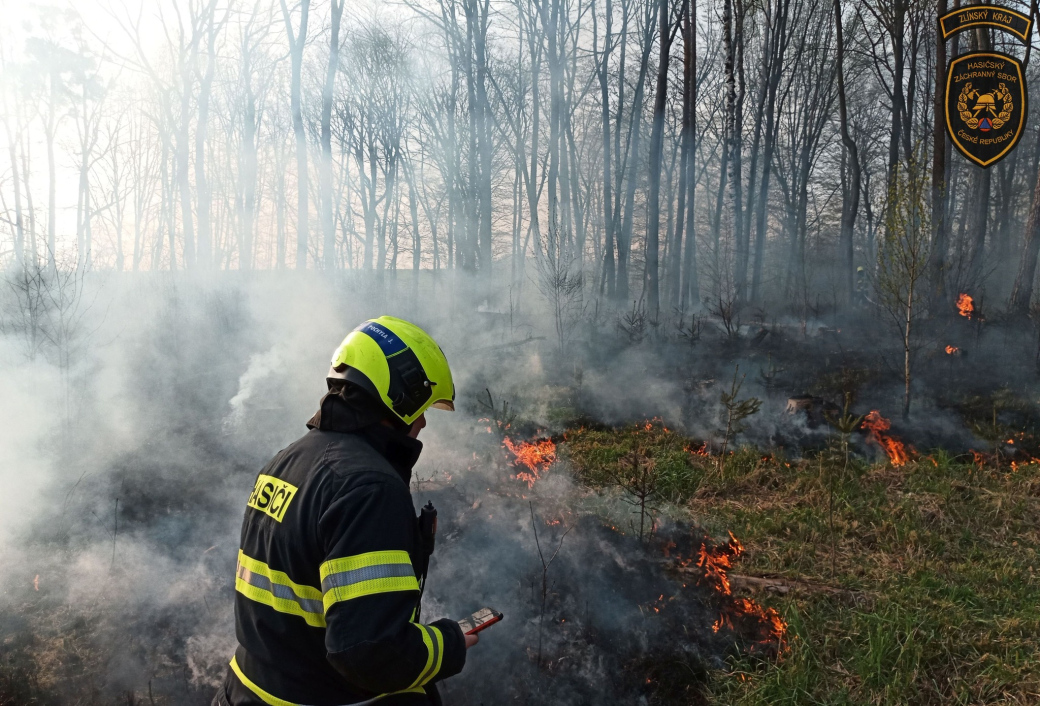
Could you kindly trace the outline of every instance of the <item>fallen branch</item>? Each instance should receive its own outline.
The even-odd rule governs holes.
[[[801,593],[819,593],[849,597],[860,596],[860,592],[805,580],[771,576],[757,576],[730,574],[729,579],[732,587],[737,590],[761,591],[785,595],[792,592]]]
[[[872,602],[871,596],[865,592],[833,586],[803,579],[795,579],[778,576],[757,576],[734,574],[730,573],[727,577],[733,591],[762,592],[780,595],[796,594],[833,596],[851,604],[868,604]],[[696,566],[676,567],[681,574],[702,574],[703,570]]]

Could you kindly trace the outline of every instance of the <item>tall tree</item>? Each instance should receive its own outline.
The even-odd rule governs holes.
[[[930,290],[929,295],[935,304],[945,296],[945,275],[947,242],[946,203],[947,197],[945,108],[944,104],[945,92],[942,88],[945,84],[947,64],[946,41],[942,31],[935,31],[935,69],[933,89],[932,163],[931,186],[931,218],[933,230],[933,243],[929,254],[928,275]],[[936,13],[939,18],[946,14],[948,7],[947,0],[936,0]]]
[[[297,212],[296,269],[305,269],[308,245],[308,201],[307,142],[303,117],[301,91],[303,54],[307,36],[310,5],[310,0],[300,0],[299,4],[290,11],[285,0],[280,0],[280,4],[290,49],[291,71],[290,98],[293,130],[295,138],[297,173]],[[292,15],[299,7],[299,18],[298,29],[294,30]]]
[[[833,4],[835,24],[837,90],[839,105],[839,123],[844,155],[845,172],[842,176],[843,199],[839,248],[845,303],[850,304],[855,296],[854,231],[859,206],[860,190],[860,168],[858,147],[850,132],[849,127],[845,74],[845,49],[841,0],[834,0]]]
[[[659,268],[660,190],[664,132],[664,114],[667,97],[668,72],[671,43],[670,0],[658,0],[659,57],[649,152],[650,168],[648,183],[648,213],[645,261],[648,312],[652,320],[658,320],[660,311]]]
[[[640,160],[639,156],[644,89],[649,66],[649,60],[653,46],[654,26],[655,28],[653,3],[646,3],[642,22],[640,68],[635,86],[628,129],[629,134],[627,163],[628,169],[624,201],[624,212],[618,237],[618,261],[616,297],[619,302],[626,302],[629,296],[629,280],[628,267],[632,241],[632,235],[635,206],[635,193],[637,186]],[[619,112],[623,103],[619,99]]]
[[[615,260],[615,221],[613,216],[611,130],[609,58],[613,48],[612,24],[613,16],[612,0],[605,0],[604,27],[602,50],[598,49],[596,38],[598,31],[598,14],[593,7],[592,15],[597,78],[599,82],[600,96],[603,172],[603,184],[602,209],[605,233],[604,239],[602,275],[600,281],[600,293],[605,293],[610,298],[614,298],[616,285]]]
[[[217,0],[210,0],[203,6],[198,6],[199,15],[191,19],[198,26],[196,44],[204,37],[206,41],[206,67],[200,70],[196,62],[195,70],[198,87],[195,136],[194,173],[197,198],[198,244],[198,265],[205,270],[211,266],[213,243],[211,218],[212,194],[206,167],[207,141],[212,87],[217,65],[217,40],[230,12],[230,6],[219,21],[216,16]]]
[[[333,192],[332,175],[331,125],[333,98],[336,76],[338,71],[340,50],[340,26],[345,0],[330,0],[330,24],[329,57],[322,90],[321,119],[321,155],[319,180],[320,184],[321,219],[323,239],[323,265],[326,270],[334,269],[336,235],[333,217],[333,201],[335,197]]]
[[[695,308],[700,302],[696,252],[697,248],[695,217],[697,134],[696,112],[697,92],[697,0],[685,0],[686,8],[684,15],[684,82],[683,105],[683,140],[688,154],[684,172],[687,209],[685,243],[682,253],[683,257],[682,288],[680,306],[684,309],[688,300]]]

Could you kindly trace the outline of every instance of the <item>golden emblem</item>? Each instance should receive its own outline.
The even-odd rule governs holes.
[[[961,118],[970,129],[978,129],[981,123],[983,131],[991,129],[1001,129],[1010,119],[1014,106],[1012,94],[1003,82],[995,89],[988,92],[980,92],[974,88],[971,82],[966,82],[958,97],[957,109]],[[969,109],[969,101],[974,101],[974,105]]]

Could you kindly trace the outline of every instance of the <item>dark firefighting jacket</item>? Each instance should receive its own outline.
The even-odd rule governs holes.
[[[304,436],[277,454],[259,475],[247,503],[237,564],[235,610],[238,646],[225,683],[215,702],[233,706],[260,705],[422,704],[438,701],[433,683],[462,671],[466,654],[463,634],[457,622],[446,619],[427,625],[417,622],[421,572],[427,560],[409,490],[411,469],[423,445],[398,430],[377,423],[383,415],[364,393],[350,387],[327,395]]]

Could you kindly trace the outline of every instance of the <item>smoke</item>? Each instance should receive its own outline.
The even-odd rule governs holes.
[[[810,392],[840,404],[836,380],[849,369],[882,369],[892,341],[815,321],[804,327],[753,323],[734,340],[707,316],[695,341],[661,329],[635,341],[613,321],[584,325],[562,351],[537,298],[521,313],[497,314],[496,301],[478,310],[465,282],[450,288],[426,279],[416,298],[365,287],[363,281],[269,275],[239,282],[155,278],[90,281],[87,294],[98,302],[83,318],[77,355],[66,370],[50,348],[28,361],[19,330],[8,328],[0,340],[0,463],[9,511],[0,515],[4,564],[0,638],[15,657],[0,670],[0,691],[16,701],[104,703],[131,693],[162,703],[207,703],[234,647],[233,570],[244,503],[256,473],[274,452],[299,436],[325,388],[328,358],[344,334],[365,318],[384,312],[414,319],[441,341],[458,379],[457,413],[431,412],[414,486],[416,507],[431,499],[440,511],[440,534],[424,605],[424,619],[460,618],[487,604],[505,613],[506,621],[484,633],[463,674],[443,685],[450,704],[476,704],[505,699],[535,703],[641,702],[662,679],[653,666],[661,649],[695,675],[721,665],[734,640],[710,630],[718,611],[709,593],[666,571],[657,544],[647,551],[635,535],[631,509],[615,493],[591,491],[576,483],[566,462],[557,463],[531,487],[517,477],[494,421],[508,420],[511,435],[557,434],[572,423],[621,424],[656,417],[698,439],[716,439],[724,413],[720,400],[739,366],[740,398],[758,396],[764,406],[735,441],[795,454],[825,442],[829,427],[784,412],[788,396]],[[937,443],[966,446],[977,443],[949,402],[956,392],[991,392],[1029,367],[1013,357],[1030,345],[1029,336],[1012,328],[1001,333],[936,332],[936,339],[953,340],[972,354],[922,360],[916,413],[891,431],[923,450]],[[895,418],[901,393],[898,370],[861,383],[858,412],[874,407]],[[705,533],[661,519],[656,536],[695,552]],[[1002,370],[972,364],[989,356],[1005,364]]]
[[[49,423],[60,423],[60,414],[54,413],[62,406],[58,388],[53,382],[59,372],[46,364],[30,365],[22,359],[20,352],[4,338],[0,338],[0,398],[5,402],[0,407],[0,479],[5,489],[5,500],[11,508],[29,508],[38,506],[40,493],[45,486],[53,447],[45,444]],[[0,547],[10,547],[13,536],[25,528],[30,516],[23,512],[0,512]]]

